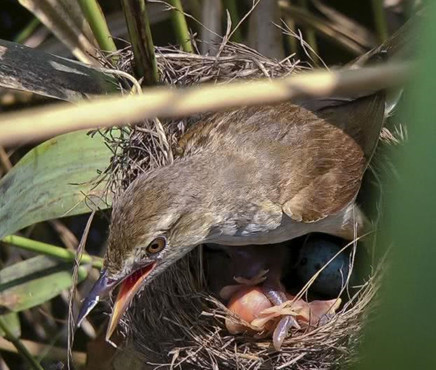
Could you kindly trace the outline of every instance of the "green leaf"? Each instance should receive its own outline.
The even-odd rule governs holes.
[[[90,138],[84,131],[78,131],[53,138],[36,147],[23,157],[0,181],[0,239],[34,223],[46,220],[90,212],[92,208],[106,209],[108,205],[103,201],[105,182],[101,182],[97,187],[94,182],[98,174],[98,170],[102,171],[106,169],[112,154],[100,134]]]
[[[399,370],[420,369],[436,369],[435,342],[436,322],[433,318],[436,311],[435,274],[436,250],[435,246],[436,206],[436,127],[435,123],[436,111],[435,97],[436,75],[434,71],[436,56],[436,49],[431,46],[436,44],[436,2],[427,0],[424,16],[417,19],[419,28],[412,32],[417,32],[418,38],[416,57],[418,63],[415,68],[415,74],[405,95],[406,101],[404,113],[400,122],[407,122],[408,140],[394,159],[396,178],[386,177],[384,187],[386,198],[386,206],[379,209],[384,218],[384,224],[376,226],[381,232],[378,248],[392,246],[382,288],[379,294],[377,317],[369,322],[359,363],[353,368],[361,370],[377,370],[392,369]]]
[[[18,338],[21,336],[21,327],[19,317],[17,313],[14,312],[3,315],[0,315],[2,317],[3,321],[7,326],[14,336]],[[5,332],[0,328],[0,336],[3,337],[5,336]]]
[[[55,259],[45,256],[38,256],[5,268],[0,273],[0,306],[3,312],[18,312],[41,304],[51,299],[59,294],[64,290],[70,288],[72,283],[72,264],[61,262]],[[81,281],[86,277],[87,273],[85,268],[79,267],[79,281]]]

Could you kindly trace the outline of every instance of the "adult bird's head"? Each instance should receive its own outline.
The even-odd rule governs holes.
[[[202,181],[195,181],[195,176],[189,176],[188,169],[183,163],[177,166],[169,166],[155,170],[151,176],[139,176],[114,203],[108,243],[104,263],[104,267],[98,280],[84,302],[78,320],[78,325],[99,301],[100,297],[106,294],[120,284],[119,291],[115,302],[106,337],[109,339],[121,317],[128,307],[134,296],[146,285],[169,266],[205,240],[214,222],[211,213],[204,209],[198,198],[204,189],[200,189]]]

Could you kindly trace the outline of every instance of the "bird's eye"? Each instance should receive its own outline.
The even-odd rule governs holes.
[[[158,237],[151,242],[146,249],[146,250],[148,254],[154,254],[158,253],[164,249],[167,243],[166,238],[162,236]]]

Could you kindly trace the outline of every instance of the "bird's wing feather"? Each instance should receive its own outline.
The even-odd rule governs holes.
[[[304,143],[301,147],[300,152],[301,163],[297,166],[293,166],[292,177],[298,176],[297,180],[289,178],[284,187],[287,191],[287,199],[283,204],[283,211],[293,219],[308,222],[313,222],[332,214],[336,213],[347,206],[355,197],[359,190],[364,172],[368,165],[376,146],[384,120],[384,94],[380,93],[367,97],[361,98],[348,102],[339,101],[330,106],[320,103],[321,109],[314,111],[317,116],[324,119],[320,121],[313,121],[310,133],[302,134],[300,138]],[[290,147],[289,152],[292,156]]]
[[[325,105],[318,99],[318,111],[315,104],[311,104],[312,111],[289,103],[284,103],[272,106],[248,107],[229,112],[213,114],[190,129],[180,143],[182,155],[192,155],[204,150],[216,153],[217,157],[227,156],[234,167],[233,158],[239,158],[240,172],[252,171],[252,175],[244,177],[257,183],[251,185],[262,198],[267,199],[282,207],[283,212],[295,220],[306,222],[313,222],[339,212],[351,203],[356,196],[361,184],[361,180],[377,141],[383,123],[384,103],[383,94],[370,96],[350,101],[345,100],[335,101],[331,98]],[[248,162],[254,159],[257,163],[256,167],[248,166]]]

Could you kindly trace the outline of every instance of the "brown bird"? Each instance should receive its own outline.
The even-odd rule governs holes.
[[[363,225],[363,217],[355,203],[363,175],[375,149],[385,116],[385,92],[372,92],[366,96],[355,98],[319,99],[265,106],[247,107],[211,115],[191,127],[180,140],[178,156],[172,164],[157,169],[147,176],[139,176],[114,203],[107,251],[101,276],[85,301],[79,314],[79,323],[102,297],[120,283],[107,334],[108,339],[135,294],[173,263],[197,246],[204,243],[232,246],[257,245],[280,243],[311,232],[323,232],[351,240],[359,233]],[[276,276],[265,283],[264,288],[273,305],[279,305],[287,299],[280,286],[279,280]],[[292,317],[284,317],[278,326],[289,328],[293,323]],[[273,246],[266,246],[270,253],[275,253]]]

